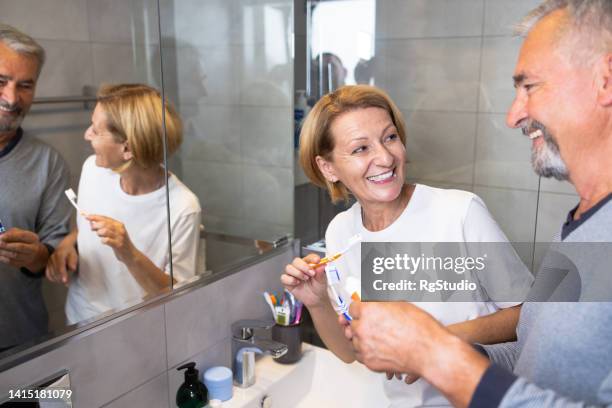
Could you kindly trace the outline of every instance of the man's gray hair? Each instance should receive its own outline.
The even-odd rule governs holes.
[[[45,51],[34,39],[13,27],[5,24],[0,24],[0,42],[4,43],[9,48],[18,53],[34,57],[38,62],[38,73],[39,75],[46,58]]]
[[[567,11],[568,21],[560,27],[559,40],[569,45],[579,45],[579,47],[571,47],[573,56],[577,56],[580,62],[584,63],[600,56],[604,53],[612,52],[612,0],[545,0],[542,4],[528,14],[515,28],[515,32],[519,35],[526,36],[536,23],[551,13],[561,9]]]

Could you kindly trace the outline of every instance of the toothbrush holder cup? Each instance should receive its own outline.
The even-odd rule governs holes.
[[[288,349],[287,353],[280,357],[275,359],[276,362],[283,364],[290,364],[298,362],[302,356],[302,345],[301,328],[300,324],[297,324],[285,326],[276,324],[272,327],[272,339],[281,343],[286,344]]]

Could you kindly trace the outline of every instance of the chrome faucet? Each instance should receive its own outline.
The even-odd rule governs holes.
[[[231,349],[232,363],[232,368],[235,385],[245,388],[254,384],[255,380],[255,353],[254,349],[264,354],[269,354],[274,358],[278,358],[284,355],[288,350],[287,345],[265,338],[260,338],[255,335],[255,330],[264,330],[269,331],[274,325],[273,321],[249,320],[241,320],[232,324],[232,345]],[[241,356],[236,355],[244,348],[249,348],[252,350],[243,351]]]

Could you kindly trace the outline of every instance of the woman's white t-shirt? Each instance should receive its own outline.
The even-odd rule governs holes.
[[[133,244],[159,268],[170,273],[165,187],[143,195],[130,195],[121,190],[119,173],[95,165],[95,156],[90,156],[84,163],[79,184],[78,199],[79,207],[88,213],[109,217],[123,223]],[[117,260],[111,247],[103,244],[84,217],[77,214],[79,267],[70,283],[65,310],[69,324],[94,317],[109,310],[119,310],[141,301],[145,293],[124,264]],[[201,217],[201,208],[197,197],[174,175],[170,175],[168,182],[169,188],[173,275],[179,283],[195,276]]]
[[[326,249],[328,255],[332,255],[344,249],[351,238],[358,233],[362,236],[364,242],[508,242],[507,238],[491,216],[482,200],[471,192],[441,189],[417,184],[410,200],[406,208],[396,221],[383,230],[374,232],[368,230],[363,226],[360,203],[356,203],[349,209],[337,215],[328,226],[326,233]],[[418,306],[430,313],[444,325],[460,322],[492,313],[500,309],[517,305],[521,302],[419,302]],[[388,380],[382,375],[386,393],[391,402],[391,407],[411,407],[423,405],[451,406],[449,402],[430,385],[421,379],[409,386],[399,379]],[[360,246],[356,245],[335,263],[341,275],[341,286],[344,293],[349,295],[356,291],[360,294],[361,280],[361,257]],[[530,286],[532,279],[531,274],[517,255],[513,252],[516,256],[508,260],[504,268],[498,272],[500,286],[511,284]],[[504,279],[504,273],[509,279]]]

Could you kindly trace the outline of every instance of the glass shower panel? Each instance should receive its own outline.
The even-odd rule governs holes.
[[[177,106],[184,124],[184,143],[171,162],[171,170],[197,195],[202,207],[202,235],[198,273],[217,271],[259,250],[254,246],[254,239],[271,240],[293,232],[293,152],[292,148],[293,0],[212,0],[206,1],[184,0],[160,0],[165,91]],[[222,243],[239,241],[250,238],[250,246],[238,247]]]

